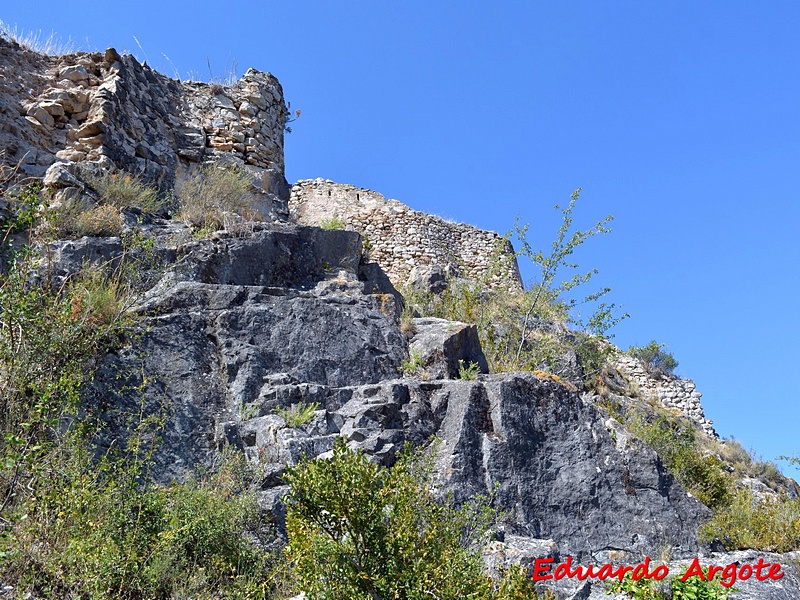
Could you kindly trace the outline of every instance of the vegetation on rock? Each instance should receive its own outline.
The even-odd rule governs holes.
[[[516,293],[493,288],[488,284],[496,270],[508,269],[501,246],[496,249],[493,264],[482,281],[453,279],[441,294],[406,289],[406,312],[477,324],[482,347],[492,372],[545,370],[561,377],[591,384],[614,348],[604,340],[611,328],[628,315],[618,315],[616,305],[602,302],[611,289],[605,288],[584,296],[576,295],[597,273],[596,269],[563,277],[565,271],[575,271],[579,266],[570,260],[571,255],[591,237],[611,232],[607,225],[613,217],[606,217],[587,230],[574,229],[573,212],[581,191],[576,189],[566,207],[556,207],[562,213],[562,222],[548,252],[534,249],[527,239],[528,226],[516,225],[506,239],[515,234],[522,247],[516,256],[527,256],[539,273],[538,280],[526,290]],[[595,306],[591,316],[585,320],[578,311],[583,305]]]
[[[7,269],[0,275],[0,563],[0,579],[21,597],[28,593],[40,598],[86,597],[97,598],[199,598],[268,597],[273,587],[271,559],[259,537],[264,528],[250,490],[254,479],[240,455],[228,456],[218,468],[187,482],[166,487],[154,485],[151,478],[152,453],[158,441],[158,416],[130,415],[131,435],[106,447],[102,443],[104,405],[84,401],[84,385],[91,380],[95,359],[123,341],[131,321],[124,315],[137,282],[125,278],[138,268],[110,270],[101,267],[83,272],[57,287],[37,282],[38,255],[25,245],[4,248]],[[37,224],[23,212],[4,225],[7,233]]]
[[[236,167],[225,168],[210,164],[194,171],[175,188],[180,204],[179,217],[190,222],[193,226],[201,230],[212,231],[222,229],[234,222],[237,215],[249,215],[250,205],[253,200],[250,178],[244,170]]]
[[[642,362],[650,375],[658,378],[662,378],[667,374],[672,374],[678,365],[678,362],[671,353],[665,350],[665,345],[652,340],[649,344],[640,347],[632,346],[628,349],[628,353]]]

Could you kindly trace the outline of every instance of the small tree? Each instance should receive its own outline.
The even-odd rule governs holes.
[[[660,344],[654,339],[649,344],[640,347],[632,346],[628,349],[628,354],[641,361],[644,365],[648,373],[657,377],[662,377],[666,374],[672,374],[679,364],[672,354],[665,350],[666,345]]]
[[[599,272],[596,268],[583,273],[575,273],[571,277],[559,281],[559,275],[565,269],[573,270],[578,269],[577,263],[571,262],[569,258],[577,248],[590,238],[600,234],[607,234],[612,232],[607,226],[613,218],[610,214],[586,230],[575,230],[570,232],[573,222],[572,212],[579,197],[581,189],[577,188],[572,194],[567,207],[554,206],[563,214],[562,222],[548,254],[541,250],[534,250],[527,239],[528,225],[515,224],[514,230],[521,247],[516,256],[527,256],[539,271],[539,279],[528,293],[528,300],[522,326],[522,332],[516,353],[516,362],[520,360],[534,317],[544,312],[552,312],[552,307],[556,306],[562,314],[567,314],[572,322],[584,326],[593,334],[603,336],[609,329],[628,316],[626,313],[619,317],[614,317],[615,305],[599,302],[611,289],[605,288],[579,299],[567,296],[575,289],[586,284]],[[579,304],[598,302],[594,312],[585,324],[581,322],[572,313]]]

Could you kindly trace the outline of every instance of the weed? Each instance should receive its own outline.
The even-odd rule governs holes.
[[[733,482],[730,476],[726,473],[721,460],[713,455],[705,455],[698,447],[694,427],[685,420],[662,413],[654,418],[648,418],[638,413],[629,424],[631,431],[656,451],[666,466],[676,477],[683,487],[712,510],[720,509],[730,502]]]
[[[458,364],[459,364],[458,379],[465,380],[476,380],[478,375],[480,372],[480,368],[478,364],[474,362],[470,362],[467,366],[463,360],[459,359]]]
[[[307,404],[301,402],[293,405],[288,409],[277,408],[275,412],[284,419],[287,427],[294,428],[299,427],[309,422],[315,416],[315,412],[319,409],[319,404],[315,402]]]
[[[46,55],[55,56],[62,55],[74,52],[74,43],[69,39],[64,43],[57,34],[53,32],[46,36],[40,31],[34,32],[25,32],[19,29],[17,25],[11,26],[0,20],[0,38],[16,43],[25,48],[31,51]]]
[[[401,314],[399,327],[401,332],[406,339],[409,340],[416,334],[417,329],[414,321],[414,317],[408,305],[406,306]]]
[[[158,190],[143,183],[139,178],[127,173],[113,173],[105,171],[99,174],[85,175],[88,184],[100,197],[100,203],[110,205],[122,209],[136,206],[146,212],[156,213],[166,208],[167,202],[160,197]]]
[[[716,512],[713,518],[701,528],[701,538],[707,541],[719,539],[728,550],[735,550],[752,548],[781,553],[800,549],[800,499],[790,499],[784,496],[773,499],[757,500],[749,489],[743,488],[735,492],[731,501],[727,506]]]
[[[402,362],[400,366],[400,371],[405,375],[410,377],[416,375],[422,367],[422,357],[420,353],[412,351],[407,359]]]

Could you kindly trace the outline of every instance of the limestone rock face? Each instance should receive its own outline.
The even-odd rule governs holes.
[[[229,438],[239,443],[250,456],[271,456],[270,473],[277,473],[300,457],[300,448],[310,456],[330,451],[335,435],[344,435],[353,447],[361,448],[384,464],[390,464],[403,443],[426,444],[436,438],[436,472],[440,474],[440,485],[459,501],[496,491],[496,506],[510,515],[502,526],[508,535],[556,540],[556,554],[577,558],[608,557],[637,559],[667,544],[677,556],[688,556],[699,551],[695,530],[708,515],[708,509],[687,494],[668,473],[656,455],[637,439],[614,432],[602,413],[561,384],[526,374],[482,376],[479,381],[430,381],[396,380],[370,385],[334,389],[328,386],[272,386],[274,397],[292,398],[292,402],[315,400],[320,407],[315,418],[303,426],[289,429],[276,417],[257,416],[229,426]],[[272,398],[260,398],[257,414],[269,413]]]
[[[334,387],[377,382],[397,375],[399,365],[407,356],[407,348],[396,321],[394,305],[380,295],[363,294],[364,285],[356,276],[361,241],[357,233],[306,228],[261,231],[248,238],[205,240],[180,246],[176,268],[151,290],[144,302],[133,310],[141,315],[139,333],[133,335],[130,345],[108,356],[95,375],[94,388],[99,405],[109,404],[108,418],[122,436],[126,425],[113,412],[135,411],[144,398],[147,413],[162,413],[167,420],[158,454],[160,480],[183,479],[197,464],[211,464],[224,439],[217,436],[229,422],[237,423],[264,403],[273,400],[276,382]],[[73,250],[78,256],[87,254],[81,243],[61,248],[61,257]]]

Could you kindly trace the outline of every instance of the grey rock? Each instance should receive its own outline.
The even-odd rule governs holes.
[[[474,324],[468,324],[435,318],[415,318],[413,322],[415,332],[410,342],[410,352],[418,354],[421,358],[421,366],[425,373],[433,379],[458,379],[461,364],[468,368],[473,364],[478,365],[479,373],[488,373],[488,364],[480,345],[477,328]]]
[[[249,238],[233,238],[201,241],[183,248],[187,255],[184,260],[189,266],[185,268],[188,278],[205,283],[229,285],[250,285],[292,287],[308,287],[324,279],[329,271],[341,269],[352,272],[355,277],[361,254],[361,240],[357,233],[340,230],[328,231],[313,227],[301,227],[259,231]]]
[[[419,265],[414,267],[410,273],[406,285],[413,289],[435,294],[440,294],[446,290],[448,286],[448,272],[443,266],[436,264],[432,265]]]
[[[61,162],[54,162],[47,170],[43,182],[44,185],[58,189],[58,188],[73,187],[83,190],[84,185],[80,178],[73,172],[77,170],[71,163]]]

